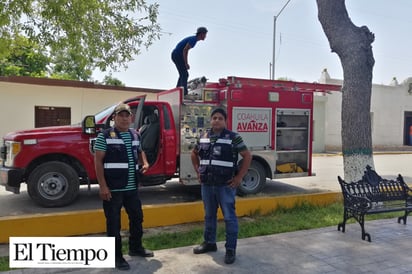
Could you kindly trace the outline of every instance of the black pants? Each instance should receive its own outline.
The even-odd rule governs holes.
[[[184,89],[184,95],[187,95],[188,93],[187,85],[189,74],[184,61],[183,55],[181,52],[180,54],[174,51],[172,53],[172,60],[176,66],[177,70],[178,70],[179,76],[176,87],[183,87]]]
[[[106,219],[106,224],[107,236],[111,237],[115,237],[115,244],[116,258],[122,257],[122,244],[120,232],[121,230],[121,210],[124,205],[129,221],[129,250],[135,250],[142,247],[142,242],[143,230],[142,226],[143,218],[143,214],[141,202],[137,190],[133,190],[131,191],[126,191],[112,192],[112,199],[109,201],[103,201],[103,207]]]

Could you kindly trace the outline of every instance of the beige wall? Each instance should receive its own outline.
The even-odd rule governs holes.
[[[323,152],[325,149],[325,123],[326,125],[325,116],[326,118],[325,111],[325,106],[327,102],[327,97],[325,96],[315,96],[314,98],[313,117],[313,139],[312,148],[313,152]]]
[[[146,100],[156,100],[156,93],[152,92],[147,92],[131,90],[114,89],[66,86],[46,85],[19,83],[0,81],[0,136],[4,136],[6,133],[17,130],[34,128],[34,116],[35,106],[43,106],[66,107],[71,108],[71,123],[73,124],[81,121],[84,116],[90,114],[94,114],[106,107],[120,101],[143,94],[147,94]]]
[[[407,130],[404,125],[405,121],[404,116],[405,112],[412,112],[412,92],[408,92],[409,88],[412,82],[412,78],[407,78],[400,84],[394,81],[388,85],[376,84],[372,85],[371,107],[372,121],[372,135],[373,147],[377,149],[388,148],[396,148],[404,146],[404,131]],[[325,106],[325,126],[323,130],[315,121],[315,131],[324,131],[323,133],[319,132],[317,134],[325,134],[325,143],[316,145],[318,152],[322,152],[326,150],[341,150],[341,108],[342,96],[341,92],[333,92],[326,96],[327,100]],[[326,70],[322,74],[319,82],[329,84],[342,84],[342,80],[330,78]]]

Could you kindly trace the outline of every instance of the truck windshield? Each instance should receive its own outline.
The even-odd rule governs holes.
[[[106,118],[113,113],[114,109],[115,108],[117,104],[110,106],[104,109],[96,114],[95,115],[95,120],[97,124],[103,123]]]

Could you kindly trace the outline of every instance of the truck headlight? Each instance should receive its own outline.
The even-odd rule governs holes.
[[[16,155],[20,152],[21,148],[21,143],[19,142],[12,142],[10,148],[11,146],[11,154],[15,156]]]
[[[5,141],[6,151],[6,155],[5,166],[13,166],[15,158],[17,155],[21,150],[21,144],[20,142],[10,141]]]

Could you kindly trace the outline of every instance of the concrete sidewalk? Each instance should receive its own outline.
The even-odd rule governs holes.
[[[398,224],[396,218],[372,221],[366,221],[366,231],[370,233],[372,242],[368,242],[361,239],[361,232],[359,224],[347,224],[345,234],[337,230],[337,226],[257,237],[242,239],[238,241],[237,259],[233,265],[227,265],[223,262],[224,256],[224,242],[218,242],[218,252],[198,255],[193,255],[192,246],[155,251],[155,256],[151,258],[139,258],[124,256],[131,266],[130,273],[163,273],[167,274],[200,273],[210,274],[217,273],[306,273],[412,273],[412,262],[410,250],[412,239],[412,226],[408,225]],[[124,273],[113,269],[21,269],[3,273],[85,273]]]

